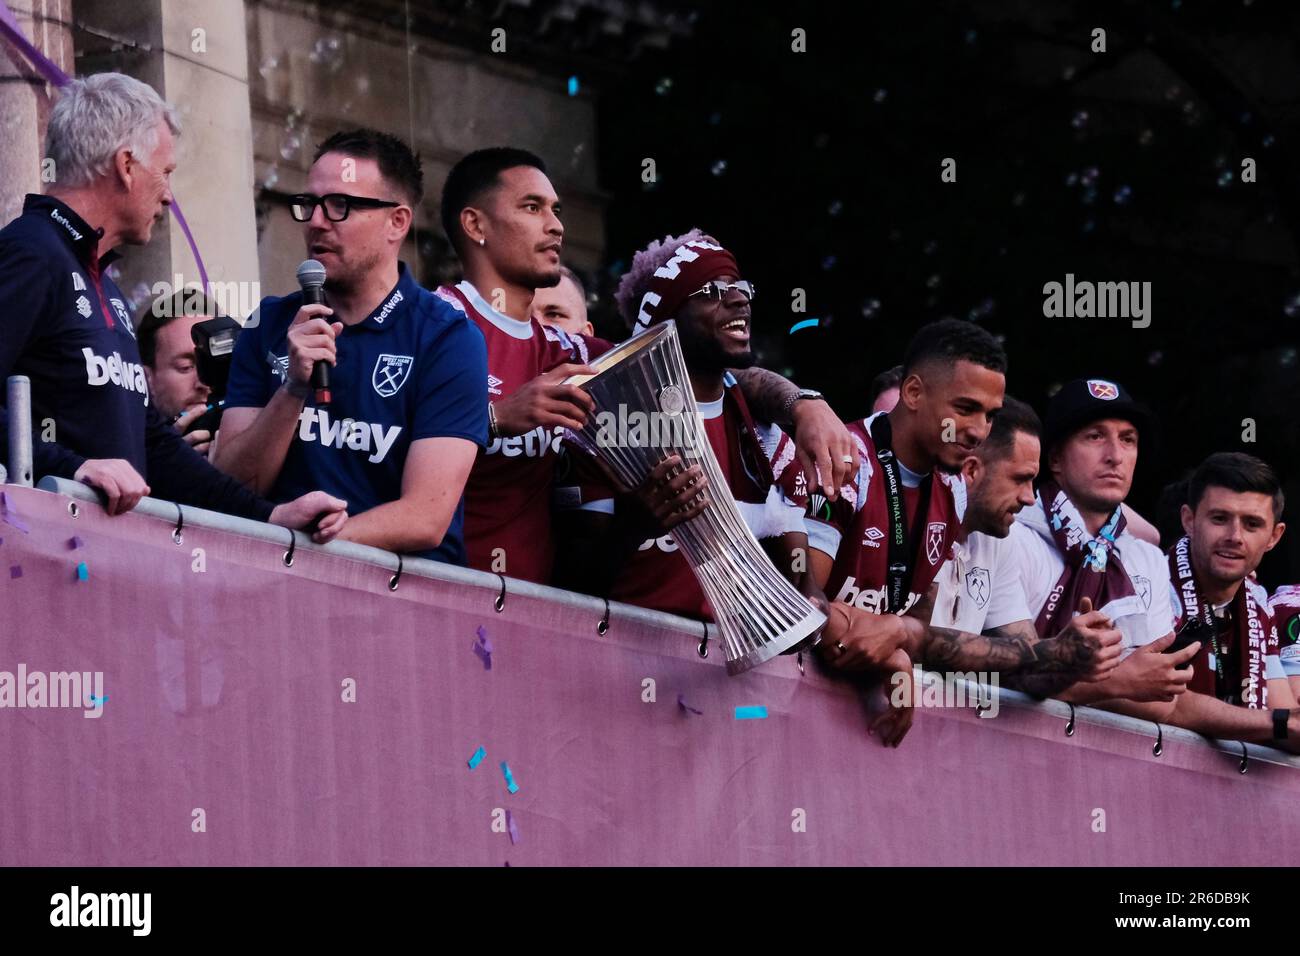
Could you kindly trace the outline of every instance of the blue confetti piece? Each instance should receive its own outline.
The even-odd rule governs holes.
[[[503,761],[500,765],[509,791],[512,795],[520,789],[514,779],[508,763]]]
[[[476,768],[486,756],[486,750],[480,745],[468,761],[468,766],[471,770]]]
[[[737,706],[735,709],[735,719],[739,720],[756,719],[766,719],[768,715],[766,706],[760,705],[755,706]]]
[[[572,97],[577,95],[579,88],[579,78],[575,75],[568,78],[568,95]]]
[[[789,331],[792,334],[801,329],[811,327],[817,327],[820,321],[817,317],[810,319],[803,320],[794,324]]]
[[[80,581],[84,581],[88,580],[88,567],[84,561],[78,563],[76,570],[77,580]]]
[[[97,704],[101,705],[108,702],[109,699],[109,695],[105,695],[101,698],[91,694],[90,699],[92,704]]]

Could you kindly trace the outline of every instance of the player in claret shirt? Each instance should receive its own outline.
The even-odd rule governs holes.
[[[804,478],[792,441],[776,425],[755,419],[730,370],[747,368],[755,362],[750,343],[752,284],[743,279],[734,256],[713,238],[695,230],[679,237],[669,237],[638,252],[616,295],[628,327],[638,331],[670,318],[675,320],[687,371],[709,444],[747,525],[794,584],[802,583],[795,554],[806,554],[807,540],[803,519],[806,498]],[[668,473],[684,463],[672,455],[646,487],[638,495],[622,494],[595,464],[575,454],[576,493],[567,497],[574,509],[566,513],[566,558],[562,563],[570,586],[632,604],[710,621],[714,613],[688,564],[668,530],[699,511],[700,466],[696,463],[670,479]]]
[[[443,189],[441,213],[443,227],[460,260],[466,279],[436,292],[461,309],[480,327],[487,343],[490,440],[476,461],[466,488],[466,538],[470,566],[542,583],[550,582],[554,553],[550,499],[565,428],[580,429],[593,405],[578,387],[562,384],[569,375],[591,371],[583,364],[609,348],[609,343],[542,326],[531,313],[535,290],[553,288],[562,278],[560,259],[564,230],[560,217],[561,204],[541,159],[524,149],[496,147],[469,153],[452,168]],[[751,368],[735,374],[756,416],[793,429],[797,456],[808,470],[825,478],[828,498],[836,497],[841,482],[857,467],[856,453],[844,427],[818,393],[802,389],[766,369]]]

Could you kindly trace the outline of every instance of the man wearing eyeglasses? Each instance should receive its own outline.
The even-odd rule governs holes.
[[[808,545],[802,514],[807,502],[805,479],[792,440],[775,425],[754,417],[730,369],[752,368],[756,359],[749,343],[754,285],[742,278],[734,255],[699,229],[652,244],[636,254],[616,293],[620,311],[634,333],[671,318],[675,320],[685,365],[707,439],[744,521],[781,570],[798,585]],[[714,612],[669,530],[702,510],[701,490],[709,494],[701,467],[671,455],[634,495],[615,487],[592,460],[575,452],[575,482],[564,519],[565,556],[559,563],[572,587],[640,606],[710,621]]]
[[[464,565],[462,490],[486,433],[486,360],[483,336],[465,317],[419,285],[398,256],[424,189],[419,159],[397,138],[367,129],[334,134],[318,147],[304,193],[292,198],[290,212],[303,226],[306,252],[326,268],[325,305],[302,305],[302,293],[264,300],[237,342],[215,464],[275,499],[292,496],[298,488],[321,486],[347,499],[354,514],[341,537],[384,549]],[[321,360],[332,365],[330,402],[317,402],[310,383],[313,365]]]
[[[563,384],[565,377],[590,370],[583,364],[609,347],[609,343],[542,327],[531,313],[536,290],[553,288],[561,279],[560,254],[564,235],[560,202],[541,158],[525,150],[497,146],[467,154],[452,169],[443,188],[441,216],[444,230],[463,266],[465,281],[438,289],[438,294],[470,316],[487,338],[490,442],[476,463],[466,489],[466,536],[470,566],[542,583],[549,583],[554,556],[550,497],[565,428],[580,428],[591,410],[591,399],[580,388]],[[843,425],[819,393],[800,388],[773,372],[753,367],[736,373],[755,414],[792,427],[797,446],[794,452],[810,472],[824,477],[831,498],[838,494],[839,483],[857,468],[856,451]]]

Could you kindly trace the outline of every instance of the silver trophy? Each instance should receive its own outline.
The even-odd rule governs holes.
[[[694,398],[673,320],[656,324],[587,364],[599,370],[595,375],[576,375],[565,381],[579,386],[594,398],[595,410],[580,433],[573,433],[578,445],[601,459],[627,488],[639,488],[656,466],[675,453],[687,464],[698,462],[708,480],[705,509],[671,531],[713,609],[723,642],[728,673],[736,676],[796,646],[824,624],[826,617],[796,590],[773,565],[742,518],[710,445]]]

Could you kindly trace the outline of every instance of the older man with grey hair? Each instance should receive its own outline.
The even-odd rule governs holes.
[[[54,182],[48,195],[27,195],[22,214],[0,231],[0,383],[15,373],[31,379],[35,476],[52,475],[76,479],[100,490],[112,515],[129,510],[147,494],[296,528],[317,523],[317,541],[334,537],[346,519],[346,503],[317,491],[276,507],[216,470],[190,448],[152,405],[129,314],[120,291],[103,271],[120,244],[145,245],[172,200],[169,178],[175,167],[174,138],[180,128],[172,108],[144,83],[120,74],[106,72],[69,84],[50,115],[46,151],[54,166]],[[7,447],[8,409],[0,406],[0,447]]]

